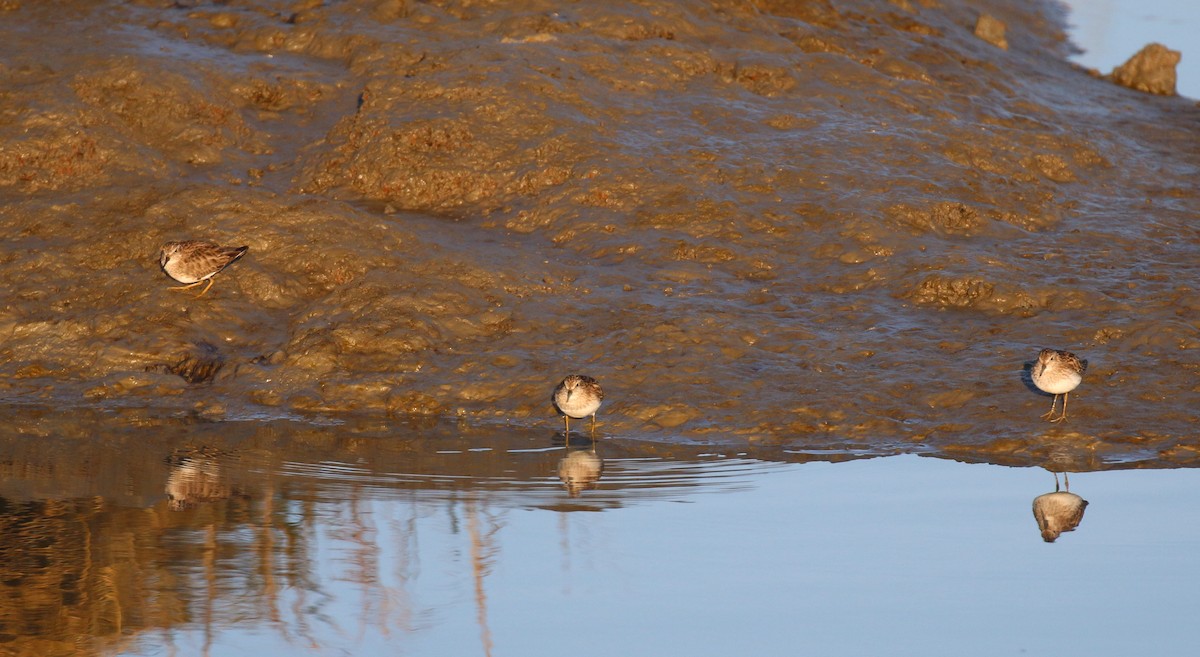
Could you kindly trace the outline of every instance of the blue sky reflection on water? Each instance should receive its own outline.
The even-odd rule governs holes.
[[[1041,469],[1022,469],[904,456],[835,464],[765,465],[757,473],[743,469],[736,487],[724,479],[639,501],[636,497],[601,512],[566,512],[520,505],[517,496],[464,495],[456,500],[452,490],[433,496],[382,487],[366,491],[359,503],[320,499],[316,580],[309,590],[283,590],[272,621],[247,617],[212,627],[209,655],[623,655],[834,654],[838,655],[1191,654],[1197,595],[1194,556],[1200,547],[1199,473],[1193,470],[1144,470],[1079,473],[1071,478],[1071,489],[1091,502],[1081,526],[1052,544],[1042,542],[1029,506],[1034,496],[1054,489],[1053,475]],[[140,654],[201,654],[206,639],[198,621],[163,636],[144,635]],[[622,495],[601,486],[582,495]],[[711,473],[720,476],[724,465],[714,459]]]

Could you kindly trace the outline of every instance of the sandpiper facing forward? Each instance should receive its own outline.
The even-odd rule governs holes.
[[[1087,361],[1081,361],[1074,353],[1046,348],[1040,351],[1038,359],[1031,371],[1032,382],[1041,390],[1054,395],[1051,411],[1042,415],[1042,419],[1048,419],[1052,422],[1060,422],[1065,420],[1067,415],[1067,403],[1069,392],[1073,390],[1081,383],[1083,374],[1087,366]],[[1058,418],[1053,418],[1055,408],[1059,394],[1063,396],[1062,414]]]
[[[581,419],[590,415],[592,419],[591,429],[595,431],[596,414],[604,397],[603,391],[599,383],[592,377],[581,375],[569,375],[560,382],[553,392],[552,401],[559,412],[564,416],[565,430],[569,433],[569,418]]]
[[[233,247],[224,247],[211,242],[195,240],[166,242],[162,247],[160,254],[160,266],[173,279],[186,285],[170,288],[176,290],[190,289],[207,281],[207,284],[197,297],[203,296],[212,286],[214,276],[247,252],[249,246]]]

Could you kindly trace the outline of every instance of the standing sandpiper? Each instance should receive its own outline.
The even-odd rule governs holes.
[[[231,263],[246,253],[248,246],[234,247],[224,247],[208,241],[189,240],[168,242],[163,245],[160,254],[160,265],[171,278],[186,285],[169,288],[175,290],[189,289],[207,281],[207,285],[197,298],[204,295],[213,284],[213,277]]]
[[[1040,351],[1037,362],[1033,366],[1031,372],[1032,381],[1040,390],[1054,395],[1051,411],[1040,416],[1053,422],[1065,421],[1067,414],[1067,403],[1069,392],[1073,390],[1081,383],[1083,374],[1087,366],[1087,361],[1082,361],[1072,353],[1047,348]],[[1062,415],[1052,419],[1059,394],[1063,396]]]
[[[554,405],[564,418],[566,432],[569,434],[569,418],[581,419],[590,415],[592,419],[591,429],[594,433],[596,420],[595,416],[604,397],[603,391],[599,383],[592,377],[581,375],[569,375],[560,382],[554,391],[552,398]]]

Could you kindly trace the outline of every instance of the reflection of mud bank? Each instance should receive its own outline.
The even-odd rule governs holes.
[[[758,462],[765,468],[777,463],[841,462],[914,452],[936,458],[1019,467],[1037,466],[1060,472],[1169,467],[1200,467],[1200,456],[1144,452],[1144,458],[1132,459],[1128,447],[1109,448],[1083,437],[992,443],[973,449],[958,444],[941,450],[926,446],[875,448],[828,441],[806,450],[765,445],[684,444],[631,439],[599,432],[596,441],[563,442],[561,430],[504,427],[470,427],[451,422],[421,423],[381,423],[367,418],[326,425],[284,420],[220,422],[164,417],[137,411],[108,412],[84,410],[67,417],[56,409],[0,407],[9,420],[0,431],[0,496],[14,501],[98,497],[126,507],[202,508],[212,503],[261,496],[263,472],[277,472],[297,481],[314,474],[325,484],[408,490],[459,496],[470,490],[510,494],[514,506],[541,506],[546,499],[558,500],[578,486],[593,500],[596,481],[617,505],[662,488],[694,487],[705,483],[686,474],[690,467],[703,462]],[[327,464],[346,464],[332,468],[333,476],[319,473]],[[674,473],[659,481],[649,470]]]
[[[975,36],[979,4],[850,0],[837,3],[681,2],[669,3],[506,3],[497,9],[465,3],[335,3],[294,12],[256,3],[190,7],[25,3],[3,15],[0,78],[0,196],[5,204],[0,281],[10,292],[0,312],[0,397],[23,400],[195,409],[208,416],[318,412],[504,418],[524,425],[554,421],[545,401],[553,382],[578,369],[600,378],[608,392],[606,430],[642,436],[658,432],[782,448],[839,442],[984,448],[983,441],[1020,441],[1048,430],[1036,420],[1044,400],[1021,383],[1020,366],[1044,346],[1076,350],[1093,362],[1066,428],[1111,444],[1191,451],[1200,396],[1194,364],[1197,256],[1195,229],[1198,112],[1184,99],[1138,95],[1065,64],[1060,18],[1002,0],[982,4],[1005,25],[1006,50]],[[161,242],[187,236],[251,245],[250,253],[202,300],[170,293],[154,258]],[[190,384],[169,369],[202,351],[223,365],[210,383]]]
[[[741,488],[774,466],[754,460],[711,456],[675,461],[615,445],[597,446],[612,456],[604,484],[597,484],[599,455],[589,447],[571,451],[546,430],[484,435],[447,426],[421,427],[418,439],[394,427],[359,425],[322,426],[281,421],[220,423],[170,420],[130,412],[107,418],[87,410],[73,419],[47,409],[26,409],[0,428],[0,609],[0,655],[45,657],[145,653],[129,646],[139,639],[153,647],[163,641],[187,654],[187,643],[171,641],[201,624],[210,632],[270,615],[274,628],[286,627],[272,611],[286,609],[321,614],[336,587],[338,564],[386,563],[396,548],[414,558],[436,547],[418,529],[418,517],[445,517],[457,534],[463,524],[473,539],[493,535],[495,530],[476,533],[476,518],[494,525],[515,509],[546,508],[558,511],[595,511]],[[362,568],[355,590],[388,592],[389,580],[376,569]],[[422,595],[396,599],[402,616]],[[313,604],[287,604],[296,594],[322,600]],[[572,461],[569,485],[558,461]],[[312,641],[309,653],[328,654]],[[383,538],[391,528],[398,544]]]

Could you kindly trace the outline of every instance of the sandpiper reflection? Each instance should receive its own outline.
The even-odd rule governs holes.
[[[1063,474],[1066,491],[1060,491],[1057,471],[1055,474],[1055,491],[1036,497],[1033,501],[1033,513],[1045,542],[1054,542],[1062,533],[1075,530],[1082,520],[1088,502],[1076,494],[1069,492],[1069,479],[1067,473]]]
[[[175,455],[167,461],[172,465],[165,488],[169,501],[169,508],[174,511],[179,511],[193,508],[201,504],[229,498],[233,493],[231,486],[224,481],[218,461],[210,455],[204,454]]]
[[[560,478],[567,490],[570,497],[577,497],[585,490],[594,489],[603,472],[603,461],[596,452],[593,444],[592,448],[582,448],[572,449],[568,444],[566,456],[559,461],[558,472]]]

